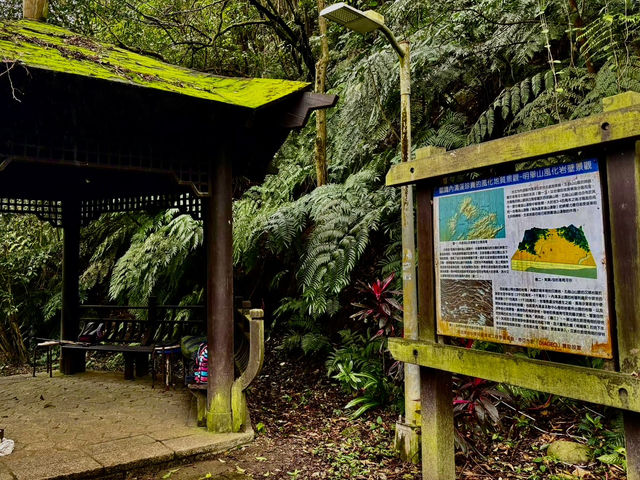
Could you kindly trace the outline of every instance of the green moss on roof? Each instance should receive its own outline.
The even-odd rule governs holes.
[[[246,79],[215,76],[175,66],[79,35],[65,29],[44,23],[26,20],[0,23],[0,60],[7,62],[18,62],[30,67],[126,83],[248,108],[257,108],[306,88],[308,83],[267,79]]]

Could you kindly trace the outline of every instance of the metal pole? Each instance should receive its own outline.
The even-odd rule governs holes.
[[[404,186],[401,190],[402,254],[403,306],[404,312],[403,317],[404,339],[418,339],[417,302],[417,290],[415,260],[415,236],[413,186]],[[405,421],[398,423],[396,431],[396,450],[404,460],[417,463],[419,459],[419,437],[416,429],[420,424],[420,371],[417,365],[405,364],[405,379],[404,383],[405,403]],[[410,99],[411,92],[410,61],[410,45],[407,41],[398,43],[403,53],[400,57],[401,121],[401,161],[406,162],[411,161],[411,122]]]
[[[234,379],[233,344],[233,274],[232,251],[232,165],[225,151],[210,168],[209,179],[209,195],[205,216],[207,268],[207,330],[208,352],[207,430],[220,433],[232,431],[231,391]]]
[[[406,55],[407,59],[407,65],[409,65],[409,42],[404,41],[399,43],[389,28],[385,25],[381,25],[379,28],[387,38],[390,44],[398,54],[402,60]],[[406,79],[409,85],[410,76],[411,75],[407,75]],[[401,80],[402,83],[402,77]]]

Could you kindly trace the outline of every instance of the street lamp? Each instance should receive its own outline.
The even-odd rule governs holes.
[[[373,11],[361,11],[341,2],[321,10],[320,15],[349,29],[363,34],[378,30],[382,32],[399,56],[400,62],[401,118],[401,160],[405,162],[410,161],[411,151],[410,90],[410,50],[409,41],[398,42],[393,34],[384,23],[384,17]],[[403,257],[402,263],[403,295],[403,310],[404,338],[418,340],[417,301],[415,258],[415,236],[412,186],[403,186],[401,190],[401,210]],[[420,418],[420,371],[417,365],[405,364],[405,423],[398,423],[396,430],[396,448],[404,459],[418,462],[419,440],[416,431]]]
[[[399,44],[392,33],[384,23],[384,17],[373,10],[361,11],[342,2],[329,6],[321,11],[320,15],[351,30],[355,31],[361,34],[368,33],[379,29],[383,32],[393,47],[401,58],[405,56],[405,52]]]

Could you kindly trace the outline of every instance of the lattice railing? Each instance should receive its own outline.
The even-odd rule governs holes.
[[[191,215],[195,219],[202,219],[202,204],[201,199],[191,193],[172,193],[174,194],[150,195],[146,195],[118,198],[84,200],[81,204],[81,216],[83,225],[87,225],[89,222],[98,218],[104,213],[122,212],[131,211],[152,211],[173,208],[177,208],[180,212]]]
[[[54,226],[62,226],[62,202],[55,200],[36,200],[7,198],[0,198],[0,213],[33,214],[42,220],[48,222]]]
[[[85,200],[81,202],[81,225],[85,226],[105,213],[141,211],[158,211],[163,209],[176,208],[182,213],[189,214],[195,219],[202,219],[202,204],[201,199],[190,193],[174,193],[159,195],[149,195],[121,198]],[[56,227],[62,227],[62,202],[57,200],[34,200],[10,198],[0,198],[0,213],[32,214]]]

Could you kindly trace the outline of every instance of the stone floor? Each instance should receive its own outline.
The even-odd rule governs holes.
[[[15,449],[11,455],[0,457],[0,480],[32,480],[62,478],[87,478],[117,475],[143,465],[178,461],[184,458],[223,451],[251,440],[254,432],[215,435],[195,426],[195,403],[187,390],[152,389],[150,380],[124,381],[121,374],[89,372],[70,376],[55,376],[51,378],[41,373],[36,378],[26,375],[0,377],[0,428],[5,428],[5,437],[15,441]]]

